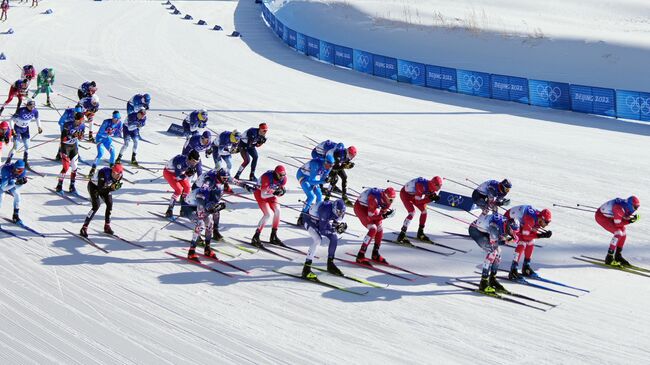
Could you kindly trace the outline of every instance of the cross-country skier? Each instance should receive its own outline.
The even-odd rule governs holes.
[[[183,135],[187,138],[196,135],[200,133],[199,129],[207,128],[208,116],[208,112],[204,108],[199,110],[195,110],[189,114],[185,117],[182,123],[183,129]]]
[[[51,107],[50,93],[53,93],[52,86],[55,81],[55,71],[51,68],[45,68],[38,74],[37,81],[37,88],[33,95],[32,94],[32,99],[35,99],[38,94],[43,92],[46,93],[46,105]]]
[[[518,240],[509,274],[508,276],[510,280],[519,280],[521,277],[518,271],[518,267],[522,254],[524,255],[522,271],[523,276],[529,277],[533,277],[537,276],[530,264],[534,248],[534,240],[537,238],[551,238],[552,231],[543,230],[542,232],[538,230],[543,229],[551,222],[552,215],[549,209],[537,210],[529,205],[519,205],[509,209],[504,215],[508,219],[514,218],[520,222],[520,229],[518,235]]]
[[[615,266],[619,265],[626,266],[630,266],[629,262],[622,256],[622,252],[626,239],[626,226],[637,221],[639,216],[636,212],[640,206],[640,200],[635,196],[631,196],[626,199],[620,198],[616,198],[606,202],[598,208],[595,214],[596,222],[607,231],[614,234],[610,242],[609,248],[605,260],[605,264]]]
[[[11,140],[13,135],[12,130],[8,122],[7,121],[3,121],[1,122],[0,123],[0,163],[2,160],[2,149],[3,145],[7,144],[8,145]]]
[[[475,204],[482,209],[482,215],[486,215],[491,211],[496,212],[498,207],[503,206],[507,206],[510,202],[510,200],[505,198],[512,186],[512,185],[508,179],[505,179],[500,182],[493,180],[486,181],[479,185],[473,192],[472,199]]]
[[[77,167],[78,155],[78,141],[83,138],[85,127],[83,123],[83,114],[77,113],[73,122],[66,123],[61,134],[61,141],[60,148],[61,154],[62,168],[58,178],[58,183],[56,189],[57,193],[61,193],[63,189],[63,181],[68,170],[71,169],[70,178],[69,192],[76,193],[75,183],[78,166]]]
[[[218,187],[221,191],[225,191],[224,188],[230,182],[231,178],[228,172],[224,169],[220,168],[221,169],[212,169],[199,176],[196,181],[192,184],[191,191],[188,201],[189,204],[181,207],[181,216],[190,217],[195,208],[193,207],[198,189],[207,189],[209,190]],[[222,237],[218,230],[218,220],[212,231],[212,238],[216,241],[220,241]]]
[[[346,149],[343,143],[337,143],[333,141],[329,140],[325,140],[312,149],[311,156],[313,158],[317,158],[324,159],[327,155],[331,156],[335,158],[335,154],[339,156],[345,155]]]
[[[96,170],[97,165],[99,165],[103,156],[105,149],[110,154],[109,165],[112,166],[115,164],[116,154],[112,139],[114,137],[119,137],[122,130],[121,114],[117,111],[113,111],[112,118],[104,120],[98,132],[96,141],[97,155],[89,173],[89,177],[92,178]]]
[[[115,234],[110,225],[110,219],[113,205],[112,196],[112,192],[119,190],[122,185],[123,168],[121,164],[116,164],[111,167],[105,167],[99,170],[96,177],[91,179],[88,184],[88,190],[92,206],[86,217],[83,225],[80,231],[80,235],[84,237],[88,237],[87,228],[101,205],[102,201],[106,204],[105,217],[104,232],[110,234]]]
[[[2,1],[0,4],[0,11],[1,9],[0,17],[0,21],[6,21],[7,19],[8,13],[9,7],[10,9],[9,0],[2,0]]]
[[[239,143],[239,150],[243,159],[243,161],[234,177],[238,181],[242,172],[251,161],[251,170],[249,178],[250,181],[256,181],[255,171],[256,169],[258,158],[257,147],[261,147],[266,141],[266,135],[268,131],[268,125],[265,123],[260,123],[257,128],[250,128],[244,132]]]
[[[0,170],[0,209],[2,206],[2,202],[7,192],[13,195],[14,203],[14,209],[12,219],[13,223],[20,223],[21,221],[19,215],[20,204],[21,196],[19,190],[22,186],[27,183],[25,164],[23,160],[19,160],[14,163],[5,163]]]
[[[334,153],[335,162],[329,175],[329,179],[328,181],[331,187],[331,192],[341,192],[341,198],[347,205],[352,206],[352,203],[347,196],[347,174],[344,170],[350,169],[354,167],[354,162],[351,161],[357,155],[357,150],[355,146],[350,146],[342,153]],[[341,190],[336,187],[339,177],[341,180]]]
[[[17,112],[22,104],[23,98],[27,97],[29,81],[26,79],[20,79],[11,84],[10,87],[8,97],[0,108],[0,116],[7,105],[12,101],[15,96],[18,98],[18,103],[16,109]]]
[[[297,172],[296,177],[306,196],[302,212],[308,212],[313,202],[320,203],[323,199],[321,189],[321,185],[325,183],[332,167],[334,164],[334,156],[328,155],[323,159],[319,158],[315,158],[303,165]],[[297,223],[300,227],[303,223],[302,219],[303,215],[301,214]]]
[[[496,276],[501,258],[501,250],[500,246],[504,245],[508,242],[518,242],[517,232],[520,228],[519,220],[513,219],[509,219],[498,213],[494,213],[481,216],[471,224],[468,230],[470,236],[487,254],[483,262],[481,278],[479,290],[488,293],[492,293],[506,290],[496,279]]]
[[[95,141],[93,134],[94,117],[97,112],[99,108],[99,100],[97,95],[93,95],[91,96],[82,98],[78,103],[85,109],[84,114],[86,118],[88,132],[88,140],[94,143]]]
[[[241,139],[241,134],[236,130],[231,131],[225,131],[219,134],[218,138],[213,141],[211,148],[207,151],[207,155],[212,154],[213,159],[216,167],[224,168],[225,167],[230,174],[232,167],[231,155],[238,152],[238,146]],[[223,166],[224,161],[226,166]]]
[[[144,107],[148,111],[150,107],[151,98],[149,94],[145,93],[146,94],[137,94],[132,97],[127,103],[127,115],[133,113],[141,107]]]
[[[189,178],[196,173],[195,167],[200,161],[200,154],[196,151],[191,151],[187,156],[180,154],[168,161],[163,171],[163,175],[166,180],[173,189],[173,193],[167,210],[165,216],[169,218],[173,217],[173,209],[178,198],[181,197],[181,203],[187,200],[187,197],[190,192],[190,183]]]
[[[338,234],[344,233],[347,228],[347,224],[342,221],[344,217],[346,208],[344,201],[341,199],[334,201],[326,201],[313,205],[310,209],[308,213],[301,213],[306,216],[303,219],[304,225],[313,241],[309,249],[302,273],[302,278],[314,280],[317,276],[312,272],[311,268],[316,251],[319,245],[324,244],[328,244],[327,271],[332,274],[342,276],[343,274],[340,270],[334,263],[334,259],[338,241]]]
[[[124,144],[120,150],[116,163],[121,162],[123,155],[131,143],[132,140],[133,142],[131,165],[138,166],[136,158],[139,139],[140,141],[140,128],[144,127],[146,123],[146,109],[142,108],[133,113],[128,114],[127,119],[123,124],[123,132]]]
[[[404,221],[400,232],[397,238],[398,243],[411,244],[406,235],[407,230],[410,223],[413,219],[415,215],[415,207],[420,211],[419,226],[416,238],[421,241],[431,242],[428,236],[424,233],[424,229],[427,218],[427,203],[439,201],[439,196],[437,193],[442,186],[443,180],[440,176],[434,176],[431,180],[421,177],[416,178],[409,181],[404,185],[400,191],[400,198],[407,210],[408,214]]]
[[[196,214],[195,225],[188,255],[189,260],[199,261],[198,257],[195,252],[197,244],[203,231],[205,230],[205,238],[204,255],[210,257],[216,258],[216,254],[211,248],[211,242],[213,238],[217,241],[223,238],[218,232],[218,228],[220,217],[220,211],[226,208],[225,203],[220,201],[224,191],[216,184],[211,186],[207,185],[193,191],[190,195],[189,204],[196,204]]]
[[[87,81],[83,83],[82,83],[80,87],[78,89],[77,93],[79,100],[80,100],[86,97],[90,97],[94,95],[97,91],[97,87],[95,81]]]
[[[25,79],[28,81],[28,85],[36,76],[36,71],[33,65],[25,65],[22,67],[21,74],[21,79]]]
[[[207,151],[210,147],[212,142],[210,137],[212,137],[211,132],[206,130],[200,135],[194,135],[187,139],[183,147],[181,154],[186,156],[192,151],[196,151],[200,154],[202,152]],[[202,164],[200,161],[195,167],[196,172],[196,176],[200,176],[203,172],[202,168]]]
[[[14,152],[17,150],[19,142],[24,145],[23,159],[25,163],[26,168],[29,168],[29,164],[28,159],[30,136],[29,123],[33,120],[35,120],[37,125],[38,133],[39,134],[43,133],[40,122],[39,113],[33,100],[29,99],[26,102],[24,107],[19,108],[17,112],[11,117],[14,124],[13,132],[14,132],[12,149],[10,151],[7,160],[10,161],[13,157]]]
[[[277,231],[280,220],[280,205],[277,198],[283,196],[286,192],[285,186],[287,181],[285,166],[279,165],[273,170],[269,170],[260,177],[259,185],[254,189],[254,195],[259,207],[262,211],[263,215],[259,222],[251,242],[252,246],[261,247],[260,235],[272,213],[273,213],[272,229],[269,241],[272,244],[278,244],[282,245],[284,243],[277,237]]]
[[[356,259],[357,262],[363,264],[369,264],[369,260],[365,257],[366,249],[374,238],[374,243],[371,260],[380,263],[387,263],[386,259],[379,253],[383,236],[383,219],[394,216],[394,209],[390,208],[392,203],[396,196],[395,188],[389,187],[385,189],[375,188],[368,188],[361,193],[354,206],[354,211],[364,227],[368,228],[368,232],[364,238]]]
[[[64,125],[69,122],[74,122],[76,113],[85,114],[85,109],[81,105],[77,104],[74,108],[69,108],[65,109],[58,122],[60,128],[60,132],[63,132]],[[59,162],[61,158],[61,150],[58,150],[57,154],[55,158]]]

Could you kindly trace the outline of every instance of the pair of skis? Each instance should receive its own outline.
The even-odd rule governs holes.
[[[609,265],[604,262],[604,260],[588,256],[582,255],[580,256],[573,256],[574,259],[589,263],[603,267],[616,270],[622,271],[633,274],[646,277],[650,277],[650,269],[645,268],[634,265],[627,266],[617,265]]]
[[[479,284],[463,278],[457,278],[452,281],[448,281],[447,284],[469,291],[471,291],[485,296],[519,305],[545,312],[558,306],[558,305],[520,294],[508,290],[497,292],[485,292],[479,290]],[[536,304],[541,304],[541,306],[535,305]]]
[[[81,234],[76,233],[64,228],[63,230],[68,233],[80,239],[88,244],[93,247],[107,254],[109,253],[109,251],[101,247],[90,238],[79,235]],[[110,237],[127,244],[137,247],[141,248],[145,248],[145,246],[126,239],[122,237],[115,234],[111,234],[102,232],[103,235]]]

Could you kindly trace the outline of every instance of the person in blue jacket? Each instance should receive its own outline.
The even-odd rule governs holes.
[[[318,204],[323,200],[323,198],[320,186],[325,183],[333,165],[334,165],[334,158],[331,156],[326,156],[325,159],[315,158],[303,165],[297,172],[296,176],[301,187],[306,195],[304,206],[302,212],[308,212],[315,199]],[[298,225],[303,226],[303,215],[301,214],[298,220]]]
[[[256,181],[255,171],[256,169],[258,158],[257,148],[262,146],[266,141],[266,135],[269,129],[267,123],[260,123],[258,128],[250,128],[244,132],[239,143],[239,150],[243,159],[243,161],[235,175],[235,179],[239,180],[241,174],[252,159],[251,168],[249,179],[251,181]]]
[[[212,142],[210,137],[212,137],[211,132],[206,130],[200,135],[195,135],[186,140],[181,153],[183,155],[188,156],[191,151],[196,151],[199,153],[206,151],[210,148]],[[203,171],[201,161],[195,166],[197,176],[201,175]]]
[[[150,94],[146,93],[144,94],[137,94],[132,97],[127,103],[127,115],[133,113],[141,107],[146,108],[144,109],[149,110],[150,106],[151,99]]]
[[[232,165],[232,159],[231,155],[238,152],[238,146],[241,139],[241,133],[236,130],[231,131],[225,131],[219,134],[219,137],[214,140],[210,149],[205,153],[208,155],[212,154],[213,159],[216,167],[221,168],[226,168],[229,174],[231,173]],[[223,166],[224,161],[226,166]]]
[[[123,132],[124,144],[121,149],[116,160],[116,163],[121,163],[122,157],[124,153],[130,145],[131,141],[133,141],[132,157],[131,164],[138,167],[139,165],[136,159],[139,139],[140,141],[140,129],[146,125],[146,109],[142,107],[135,112],[128,114],[127,119],[123,124]]]
[[[338,234],[342,234],[347,228],[347,224],[342,221],[344,217],[346,209],[345,202],[341,199],[334,201],[326,201],[313,205],[308,212],[302,212],[304,224],[313,241],[309,249],[302,273],[302,278],[314,280],[316,276],[311,269],[314,257],[318,246],[322,244],[328,244],[327,271],[332,274],[342,276],[343,274],[340,270],[334,263],[334,259],[338,241]]]
[[[207,128],[208,117],[208,113],[206,109],[201,109],[199,110],[195,110],[186,116],[182,123],[183,131],[183,135],[187,138],[189,138],[200,133],[199,129]]]
[[[97,165],[100,163],[104,153],[104,150],[108,151],[110,155],[109,165],[112,166],[115,164],[116,154],[114,146],[112,142],[112,137],[119,137],[122,130],[121,113],[117,110],[112,112],[112,118],[104,120],[97,134],[97,155],[89,173],[89,177],[92,178],[96,170]]]
[[[27,183],[25,163],[23,160],[18,160],[13,163],[5,163],[0,170],[0,209],[2,206],[2,202],[6,193],[13,195],[14,202],[13,206],[14,206],[12,221],[19,224],[22,222],[19,216],[19,213],[21,197],[19,190],[22,186]]]

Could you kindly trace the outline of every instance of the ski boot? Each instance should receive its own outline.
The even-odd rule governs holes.
[[[609,249],[604,261],[606,265],[610,265],[615,266],[614,253],[614,251],[610,249]]]
[[[257,178],[253,172],[251,172],[249,176],[249,180],[254,182],[257,181]]]
[[[348,196],[344,194],[341,198],[344,202],[346,206],[352,207],[353,205],[352,201],[347,197]]]
[[[410,245],[412,245],[411,244],[410,240],[406,237],[406,230],[404,229],[402,229],[398,236],[396,240],[399,244]]]
[[[204,255],[208,257],[216,259],[217,257],[215,252],[211,249],[210,244],[206,244],[204,250]]]
[[[195,249],[196,248],[192,247],[188,250],[188,253],[187,258],[192,261],[199,262],[201,262],[200,261],[197,254],[196,255]]]
[[[115,164],[121,164],[122,154],[119,154],[115,161]]]
[[[53,107],[49,98],[49,96],[46,101],[46,104],[44,104],[48,107]]]
[[[512,265],[508,275],[508,279],[512,281],[519,281],[523,279],[523,278],[519,273],[517,269],[517,266],[514,262],[513,265]]]
[[[220,233],[216,227],[214,229],[213,227],[213,232],[212,239],[216,241],[223,241],[223,237]]]
[[[361,250],[357,253],[356,260],[357,263],[370,266],[370,260],[365,257],[365,251]]]
[[[165,217],[168,218],[172,218],[173,216],[173,206],[169,206],[166,212],[165,213]]]
[[[63,189],[62,190],[63,181],[60,180],[57,185],[55,191],[58,193],[62,193]]]
[[[239,171],[235,174],[234,178],[235,180],[239,180],[240,179],[241,171]]]
[[[90,131],[88,137],[88,141],[94,143],[95,143],[95,139],[94,138],[93,133],[94,132]]]
[[[329,257],[327,261],[327,272],[333,275],[342,276],[344,275],[341,271],[334,263],[334,259],[333,257]]]
[[[296,224],[300,227],[303,227],[304,223],[303,214],[302,212],[299,216],[299,217]]]
[[[1,115],[5,108],[6,107],[0,107],[0,115]]]
[[[19,209],[15,207],[12,218],[12,222],[16,224],[22,225],[22,222],[19,216]]]
[[[496,273],[492,273],[489,277],[489,286],[493,288],[497,292],[504,292],[508,291],[496,280]]]
[[[373,249],[372,256],[372,261],[382,264],[388,264],[387,260],[382,256],[380,254],[378,249]]]
[[[311,268],[312,262],[312,260],[307,259],[305,262],[301,276],[303,278],[309,280],[316,280],[317,278],[316,274],[312,272]]]
[[[331,192],[336,193],[340,193],[338,194],[342,193],[342,190],[335,185],[331,185]]]
[[[87,230],[88,226],[87,225],[83,225],[81,229],[79,235],[80,233],[80,236],[87,238],[88,236]]]
[[[88,175],[88,177],[92,179],[96,171],[96,165],[92,164],[94,165],[92,166],[90,171]]]
[[[139,167],[139,165],[136,159],[136,154],[134,153],[132,153],[131,165],[138,167]]]
[[[110,223],[105,223],[104,228],[104,233],[106,233],[110,235],[114,235],[114,231],[112,229],[110,225]]]
[[[272,228],[271,234],[269,240],[270,243],[275,245],[279,245],[283,246],[284,244],[277,236],[277,228]]]
[[[617,262],[622,266],[627,267],[631,266],[629,262],[624,258],[623,258],[621,254],[622,250],[622,247],[617,247],[616,250],[614,257],[614,260]]]
[[[489,294],[494,294],[496,291],[494,287],[490,286],[487,276],[482,276],[481,279],[479,286],[478,291]]]
[[[69,188],[69,192],[73,194],[76,194],[77,193],[75,185],[73,182],[71,182]]]
[[[524,260],[523,266],[522,269],[522,275],[525,277],[536,277],[537,275],[531,267],[530,265],[530,261],[528,260]]]
[[[233,192],[233,190],[227,182],[226,184],[225,182],[223,191],[226,193],[232,194]]]
[[[260,233],[257,229],[251,241],[251,245],[259,248],[263,247],[263,246],[260,240]]]
[[[431,239],[424,233],[424,227],[425,226],[421,225],[418,230],[416,238],[421,241],[431,243]]]

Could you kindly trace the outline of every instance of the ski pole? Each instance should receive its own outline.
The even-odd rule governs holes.
[[[295,168],[300,169],[300,167],[296,165],[283,161],[272,156],[266,156],[270,159],[287,165],[291,166]]]
[[[476,189],[475,188],[468,185],[455,180],[447,177],[444,178],[444,179],[456,184],[460,185],[464,187],[466,187],[472,190]]]
[[[312,148],[302,145],[288,141],[282,141],[282,142],[296,146],[310,150],[312,150]]]
[[[478,183],[468,178],[465,178],[465,180],[477,186],[479,185]]]
[[[455,217],[451,215],[437,210],[429,206],[427,206],[427,210],[428,209],[439,214],[455,220],[466,224],[470,225],[473,224],[462,219]]]
[[[62,116],[58,108],[56,108],[56,107],[50,100],[50,104],[53,108],[58,113],[60,117]]]
[[[71,98],[66,96],[59,93],[56,94],[58,95],[73,102],[78,103],[78,101],[75,101],[75,100]]]
[[[117,100],[125,102],[129,102],[127,100],[123,99],[110,95],[107,96]]]
[[[62,85],[69,88],[76,90],[79,88],[75,87],[74,87],[70,85],[64,84],[60,84]]]
[[[173,116],[162,114],[158,114],[159,116],[168,118],[178,120],[183,121],[184,119]]]
[[[570,209],[575,210],[590,212],[595,212],[595,210],[585,209],[575,207],[571,206],[564,205],[558,204],[553,203],[553,206],[558,207]]]
[[[304,137],[310,140],[316,144],[319,145],[317,144],[321,143],[308,136],[303,134]]]
[[[590,208],[591,209],[598,210],[599,208],[600,207],[596,207],[582,204],[577,204],[578,207]]]
[[[403,184],[397,182],[389,179],[385,180],[389,183],[391,183],[399,186],[403,186]]]

